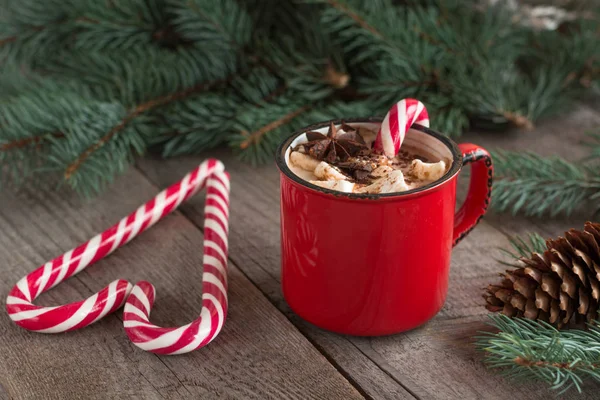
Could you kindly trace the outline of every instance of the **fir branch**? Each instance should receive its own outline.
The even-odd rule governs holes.
[[[573,387],[581,394],[583,383],[587,380],[600,381],[600,329],[596,323],[590,325],[588,330],[580,330],[576,329],[559,331],[547,323],[522,319],[512,319],[501,314],[489,315],[490,325],[500,332],[484,332],[477,338],[477,348],[485,354],[487,366],[494,369],[501,369],[505,376],[522,380],[535,379],[548,383],[550,387],[563,393]]]
[[[291,92],[279,97],[271,103],[255,106],[244,107],[242,112],[236,115],[231,125],[233,132],[228,141],[231,148],[244,160],[254,164],[264,163],[272,159],[275,150],[285,132],[292,132],[299,124],[298,119],[307,112],[309,107],[316,105],[298,98]]]
[[[284,81],[287,88],[296,93],[298,97],[311,101],[318,101],[332,95],[334,91],[346,87],[351,78],[346,71],[345,60],[339,49],[332,45],[322,36],[315,32],[310,33],[303,33],[301,40],[290,36],[282,37],[277,43],[267,40],[262,41],[260,46],[255,50],[261,54],[263,62],[272,73]]]
[[[284,82],[276,87],[271,91],[264,96],[259,102],[253,104],[255,105],[259,105],[262,103],[269,103],[274,101],[274,100],[282,95],[289,89],[288,85]]]
[[[297,34],[306,26],[306,21],[314,18],[320,11],[313,6],[305,3],[301,0],[284,1],[278,0],[238,0],[244,7],[246,11],[252,18],[254,23],[256,37],[274,37],[273,34],[282,34],[284,35]]]
[[[356,12],[352,10],[347,6],[336,0],[325,0],[329,5],[338,10],[342,13],[346,15],[355,22],[362,28],[368,31],[377,37],[383,39],[383,35],[375,28],[371,25],[362,17]]]
[[[49,4],[44,10],[46,15],[42,15],[39,3],[32,0],[24,0],[17,2],[9,2],[4,30],[13,34],[0,41],[0,45],[20,41],[25,48],[31,45],[39,45],[39,41],[46,36],[55,45],[50,48],[51,52],[68,47],[91,50],[132,48],[138,45],[148,45],[155,39],[155,33],[166,28],[165,10],[161,0],[132,0],[107,4],[91,0],[80,0],[72,2]],[[32,16],[36,16],[40,19],[32,21]],[[39,25],[31,24],[38,21]]]
[[[239,145],[240,149],[246,149],[253,144],[258,143],[263,136],[268,133],[286,124],[299,115],[305,112],[312,107],[309,105],[304,105],[284,115],[276,120],[269,123],[261,127],[257,130],[250,133],[246,131],[242,131],[241,133],[245,138]]]
[[[578,361],[569,363],[565,362],[559,363],[560,362],[537,361],[530,360],[530,359],[518,356],[514,359],[514,363],[517,365],[528,368],[538,368],[542,369],[551,368],[556,368],[560,370],[566,370],[571,373],[581,367],[583,363]],[[585,366],[592,369],[592,370],[600,367],[600,360],[595,363],[589,363]]]
[[[325,8],[321,15],[321,24],[324,30],[328,33],[343,47],[346,54],[354,54],[352,62],[357,64],[366,60],[378,60],[383,57],[386,59],[393,58],[405,60],[410,60],[409,54],[414,57],[414,52],[410,53],[408,49],[413,49],[416,43],[416,33],[411,29],[412,23],[407,18],[408,9],[394,6],[389,0],[368,1],[354,0],[310,0],[315,3],[322,4]],[[404,23],[407,29],[397,29],[398,25]]]
[[[44,135],[28,137],[14,140],[0,144],[0,151],[6,151],[28,147],[34,145],[39,145],[43,141],[52,138],[56,139],[65,137],[64,133],[60,132],[55,132]]]
[[[229,91],[213,93],[205,93],[160,109],[154,117],[159,125],[165,127],[166,132],[160,132],[150,140],[154,143],[162,145],[162,156],[169,157],[185,154],[196,154],[215,147],[223,143],[231,130],[230,125],[238,109],[238,96]]]
[[[508,121],[510,121],[515,127],[522,128],[529,131],[533,130],[535,127],[532,121],[528,117],[524,116],[517,112],[507,111],[502,111],[501,115]]]
[[[2,107],[0,113],[0,163],[5,164],[10,167],[25,163],[33,165],[37,163],[31,155],[30,150],[39,148],[43,144],[65,138],[65,133],[62,121],[70,116],[76,115],[91,102],[90,98],[78,93],[73,85],[62,84],[33,75],[25,74],[17,74],[13,68],[4,68],[3,77],[0,81],[0,91],[4,96],[0,97]],[[13,169],[13,178],[18,179],[18,172]]]
[[[511,259],[507,263],[506,261],[498,260],[501,264],[514,267],[516,261],[523,257],[529,257],[534,253],[543,253],[546,249],[546,239],[542,236],[536,233],[530,233],[527,238],[517,236],[509,238],[509,242],[513,250],[509,250],[502,248],[501,251]]]
[[[259,65],[244,74],[236,76],[225,90],[214,93],[208,93],[177,103],[172,107],[167,107],[161,110],[156,116],[162,124],[171,130],[167,133],[157,135],[156,142],[163,145],[163,155],[168,156],[183,154],[195,154],[214,147],[226,141],[229,135],[235,131],[234,125],[237,118],[249,110],[254,111],[275,102],[286,93],[289,87],[268,69]]]
[[[12,36],[8,37],[5,38],[1,39],[0,40],[0,46],[2,46],[6,44],[14,42],[17,40],[17,36]]]
[[[41,159],[45,162],[37,168],[37,172],[63,172],[89,148],[103,137],[111,129],[119,124],[127,114],[127,110],[120,104],[114,103],[91,102],[80,107],[77,113],[67,116],[58,122],[65,134],[65,138],[58,140],[50,140]],[[85,162],[80,164],[76,172],[71,175],[69,180],[64,179],[61,181],[85,196],[98,192],[118,174],[123,173],[133,161],[133,157],[144,152],[146,145],[145,134],[152,121],[141,115],[122,128],[121,134],[115,136],[93,152],[89,154]]]
[[[473,7],[473,1],[459,2],[444,0],[394,2],[390,0],[312,0],[291,2],[247,0],[132,0],[128,2],[1,0],[3,12],[0,18],[0,61],[3,72],[0,77],[0,162],[10,170],[16,165],[27,165],[28,171],[41,177],[48,171],[67,172],[67,183],[83,193],[103,185],[129,165],[134,154],[142,154],[151,144],[167,155],[195,153],[227,142],[244,159],[254,162],[268,160],[284,134],[316,121],[337,118],[382,115],[400,97],[418,97],[428,106],[434,128],[455,136],[468,127],[470,121],[488,120],[493,126],[512,124],[527,128],[539,118],[559,110],[583,86],[598,86],[597,23],[582,20],[556,32],[535,32],[513,24],[512,15],[498,8]],[[188,88],[226,78],[235,72],[237,79],[186,95]],[[517,204],[519,186],[507,173],[506,184]],[[576,203],[592,197],[596,187],[580,187],[585,199],[574,197]],[[13,81],[14,72],[5,73],[7,63],[29,78]],[[597,178],[593,170],[580,167],[587,184]],[[535,199],[538,203],[548,201],[549,196]],[[570,178],[559,176],[556,185]],[[550,178],[535,176],[537,183]],[[567,185],[572,196],[578,189]],[[311,108],[294,114],[309,103]],[[562,204],[569,199],[553,199]],[[19,170],[13,176],[26,176]]]
[[[58,80],[79,86],[79,90],[89,92],[96,98],[106,101],[119,101],[132,109],[139,104],[170,93],[179,91],[204,81],[219,79],[234,72],[237,68],[235,55],[222,49],[204,48],[187,48],[186,51],[178,50],[172,51],[154,47],[142,46],[133,50],[105,51],[74,51],[66,53],[60,52],[42,67],[37,68],[38,72]]]
[[[134,119],[138,116],[155,108],[180,100],[197,93],[205,91],[228,82],[230,78],[210,82],[201,83],[186,89],[150,100],[137,106],[128,112],[117,125],[113,127],[103,136],[79,155],[79,157],[67,166],[64,175],[67,182],[80,167],[92,154],[111,140],[114,136],[120,132]]]
[[[553,216],[563,213],[569,215],[576,209],[591,201],[597,201],[600,197],[600,176],[595,170],[570,163],[558,157],[551,157],[545,158],[530,152],[517,152],[495,151],[493,157],[495,166],[496,180],[494,187],[493,205],[500,211],[510,210],[514,213],[522,212],[526,215],[540,216],[546,213]]]
[[[251,38],[252,21],[245,9],[241,7],[233,0],[168,0],[169,9],[175,16],[173,23],[181,36],[193,42],[201,43],[206,46],[226,47],[240,52]]]
[[[600,81],[600,50],[597,43],[600,38],[600,33],[597,28],[598,27],[597,18],[582,18],[564,25],[561,29],[529,33],[533,51],[529,52],[522,60],[526,67],[535,69],[541,67],[546,68],[550,66],[555,70],[560,71],[565,78],[564,87],[582,87],[587,88]]]
[[[326,101],[314,107],[308,112],[299,116],[298,120],[294,122],[302,126],[306,126],[317,121],[326,121],[336,119],[342,119],[346,118],[350,115],[355,118],[374,116],[383,116],[387,110],[382,112],[377,110],[371,99],[362,99],[351,101],[343,101],[331,98]]]

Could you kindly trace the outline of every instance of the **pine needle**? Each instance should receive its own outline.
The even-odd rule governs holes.
[[[598,87],[598,64],[597,27],[592,20],[573,21],[566,32],[537,32],[514,23],[514,13],[503,6],[484,8],[471,1],[442,0],[397,2],[389,0],[300,0],[296,1],[256,0],[132,0],[127,2],[0,0],[0,158],[1,182],[45,181],[53,174],[81,194],[94,194],[130,165],[134,157],[152,147],[166,156],[198,153],[227,142],[241,158],[252,163],[269,162],[281,138],[302,126],[329,119],[381,116],[401,97],[417,97],[428,106],[433,128],[449,135],[459,135],[473,123],[495,127],[531,127],[538,119],[560,110],[584,88]],[[547,167],[559,170],[555,180],[531,174],[513,180],[510,170],[496,188],[499,207],[534,214],[568,212],[596,196],[597,178],[593,171],[578,167],[571,171],[564,165]],[[576,169],[585,182],[576,186]]]
[[[546,239],[538,233],[530,233],[526,239],[520,236],[516,236],[509,238],[509,242],[513,250],[500,249],[503,253],[509,257],[511,261],[508,262],[499,260],[500,263],[510,266],[514,266],[514,262],[522,257],[529,257],[534,253],[543,253],[546,249]]]
[[[573,388],[581,393],[583,383],[588,380],[600,382],[600,329],[596,323],[590,325],[588,330],[575,329],[560,331],[546,323],[517,318],[513,319],[501,314],[491,314],[489,324],[500,332],[483,332],[477,338],[477,348],[484,353],[487,365],[493,369],[500,369],[505,376],[521,380],[534,379],[548,383],[551,389],[563,393]]]
[[[548,157],[543,157],[531,152],[519,152],[497,151],[492,154],[494,160],[496,179],[494,187],[493,206],[500,211],[510,211],[515,214],[520,212],[532,216],[570,214],[575,210],[590,202],[596,201],[600,196],[600,176],[596,170],[568,162],[556,156]]]

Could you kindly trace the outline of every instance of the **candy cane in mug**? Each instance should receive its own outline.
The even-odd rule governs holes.
[[[418,100],[409,98],[401,100],[392,107],[386,115],[381,125],[374,143],[374,149],[384,154],[389,157],[393,157],[397,155],[404,139],[406,133],[413,124],[417,123],[429,128],[429,119],[427,111],[424,105]]]
[[[37,306],[32,303],[39,295],[86,268],[119,248],[150,227],[208,184],[209,190],[207,201],[205,230],[209,231],[205,238],[203,289],[207,291],[207,296],[214,292],[213,285],[220,290],[212,299],[211,323],[217,318],[216,328],[210,327],[211,341],[221,329],[227,308],[226,279],[227,236],[229,179],[220,161],[212,159],[204,162],[188,174],[180,181],[163,191],[116,224],[87,242],[43,265],[20,280],[13,288],[7,298],[6,309],[11,319],[18,325],[28,330],[45,333],[56,333],[75,330],[90,325],[121,307],[132,290],[132,285],[124,280],[116,280],[100,291],[85,300],[60,306],[50,307]],[[178,352],[190,351],[201,346],[180,348]],[[220,267],[219,274],[210,273],[216,264]]]

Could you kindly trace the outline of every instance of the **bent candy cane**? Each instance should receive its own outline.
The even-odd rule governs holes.
[[[178,182],[163,191],[118,223],[85,243],[45,264],[23,278],[15,285],[7,297],[6,308],[11,319],[18,325],[28,330],[45,333],[56,333],[70,331],[88,326],[121,307],[132,291],[132,286],[126,280],[116,280],[97,293],[82,301],[54,307],[40,307],[32,303],[39,295],[86,268],[119,248],[150,227],[204,187],[208,179],[209,192],[207,196],[205,209],[207,234],[204,243],[204,253],[203,299],[208,298],[213,301],[209,307],[205,300],[200,319],[209,319],[211,328],[207,337],[200,341],[196,347],[177,348],[179,353],[193,350],[207,343],[215,337],[222,327],[227,309],[226,289],[227,285],[226,267],[227,245],[229,177],[220,161],[212,159],[204,162]],[[135,294],[149,284],[141,281],[133,290]],[[143,303],[148,316],[154,295],[152,288],[151,302]],[[155,346],[147,350],[165,353],[172,353]],[[171,339],[179,330],[168,332]],[[135,305],[135,300],[141,298],[136,295],[130,302]],[[199,322],[198,326],[206,327],[207,322]],[[190,330],[179,329],[190,336]],[[139,344],[139,335],[134,335]],[[126,316],[125,322],[132,320]],[[129,335],[131,330],[126,328]]]
[[[380,127],[374,143],[374,149],[379,152],[384,154],[389,157],[393,157],[397,155],[404,139],[406,133],[413,124],[417,123],[429,128],[429,119],[427,111],[424,105],[419,100],[408,98],[410,99],[404,99],[395,104],[387,113]]]
[[[125,304],[123,321],[127,334],[134,344],[145,350],[160,354],[180,354],[189,352],[207,344],[221,331],[227,311],[227,269],[228,206],[229,180],[225,173],[215,173],[208,178],[207,193],[204,212],[204,243],[202,291],[202,310],[199,318],[187,325],[176,328],[162,328],[149,323],[149,315],[155,299],[155,288],[148,282],[139,282],[133,289]]]

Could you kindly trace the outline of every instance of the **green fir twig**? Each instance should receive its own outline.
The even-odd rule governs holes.
[[[420,2],[345,0],[133,0],[128,2],[0,0],[0,171],[3,181],[45,180],[51,174],[81,193],[96,193],[131,164],[136,155],[144,154],[150,146],[165,155],[193,154],[227,143],[244,161],[267,162],[284,135],[305,125],[328,119],[383,115],[399,97],[417,97],[427,105],[434,129],[457,136],[473,123],[504,127],[512,124],[526,129],[576,96],[580,88],[598,87],[598,32],[592,20],[577,20],[559,32],[537,31],[515,24],[514,12],[500,5],[486,9],[474,1],[436,0]],[[202,90],[188,90],[233,75],[236,79]]]
[[[597,168],[591,168],[581,163],[577,164],[569,162],[557,156],[545,157],[529,152],[495,151],[493,155],[496,179],[494,187],[493,205],[497,210],[534,216],[540,216],[546,214],[553,216],[564,214],[568,215],[587,204],[592,204],[594,211],[598,209],[597,201],[600,197],[600,173]]]
[[[503,375],[521,380],[534,379],[548,383],[551,389],[564,393],[573,387],[581,394],[585,380],[600,382],[600,329],[596,323],[590,325],[588,330],[577,329],[560,331],[546,323],[524,319],[512,319],[501,314],[489,315],[489,324],[499,332],[484,332],[476,338],[478,349],[484,353],[486,364],[493,369],[500,369]]]
[[[546,242],[545,238],[537,233],[530,233],[527,238],[516,236],[509,238],[509,242],[512,248],[512,250],[502,248],[501,250],[511,261],[498,260],[501,263],[508,266],[514,266],[515,261],[522,257],[530,257],[532,253],[543,253],[546,249]]]

